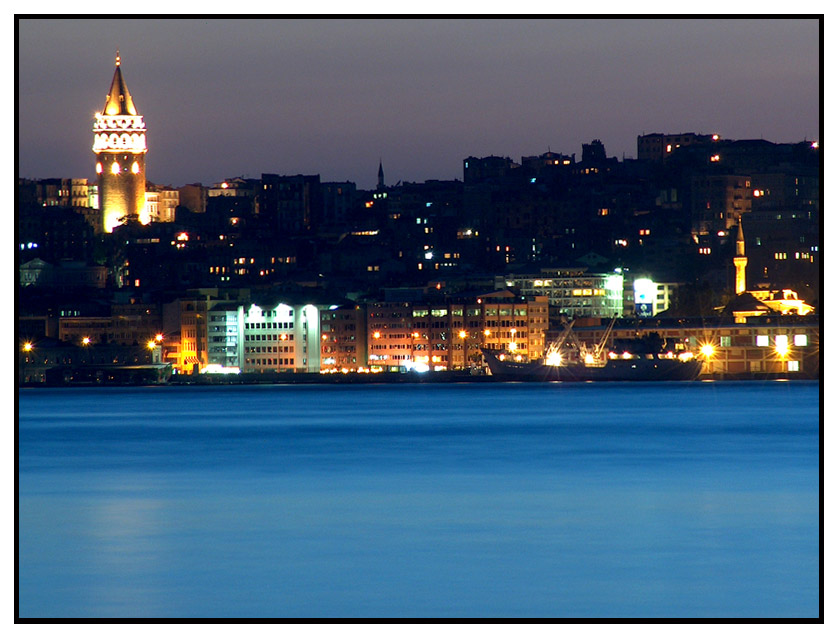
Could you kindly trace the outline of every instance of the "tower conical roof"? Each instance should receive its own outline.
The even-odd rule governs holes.
[[[116,66],[113,78],[103,111],[104,115],[136,115],[138,114],[124,80],[121,72],[119,52],[117,53],[116,60]]]
[[[745,256],[745,241],[744,237],[742,219],[742,215],[740,215],[738,225],[738,233],[736,241],[736,256]]]

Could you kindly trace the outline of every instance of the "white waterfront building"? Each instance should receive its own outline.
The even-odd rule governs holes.
[[[208,364],[206,372],[240,372],[245,373],[286,372],[319,372],[321,367],[320,340],[320,308],[312,304],[260,303],[221,302],[208,311]]]

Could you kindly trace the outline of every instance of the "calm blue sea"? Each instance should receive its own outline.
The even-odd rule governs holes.
[[[698,382],[645,384],[464,384],[23,389],[19,393],[19,617],[316,617],[320,618],[583,617],[817,617],[819,613],[819,384],[815,382]]]

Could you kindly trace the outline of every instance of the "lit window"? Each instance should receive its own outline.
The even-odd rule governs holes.
[[[120,166],[119,165],[116,161],[112,163],[111,169],[111,173],[114,174],[119,174],[120,170]]]
[[[137,174],[141,171],[140,170],[138,162],[135,161],[132,165],[131,170],[132,174]]]
[[[791,372],[798,372],[799,370],[799,362],[795,360],[791,360],[787,362],[788,371]]]
[[[769,347],[769,335],[757,335],[756,340],[756,345],[760,347]]]
[[[103,172],[103,168],[101,163],[97,163],[96,166],[96,172],[97,174],[101,174]]]
[[[793,342],[795,346],[808,346],[808,339],[806,334],[795,334],[794,337]]]

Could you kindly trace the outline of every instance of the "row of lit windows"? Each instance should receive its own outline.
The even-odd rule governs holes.
[[[294,341],[294,334],[268,334],[258,335],[250,334],[246,334],[244,337],[245,341]]]
[[[245,353],[294,353],[294,345],[291,346],[261,346],[245,347]]]
[[[245,330],[254,330],[277,329],[294,329],[294,322],[271,322],[259,323],[245,322]]]
[[[808,260],[812,261],[812,257],[810,253],[804,252],[794,252],[794,259],[799,260]],[[784,252],[774,252],[774,260],[788,260],[788,253]]]
[[[262,310],[258,308],[250,310],[251,319],[253,320],[255,316],[270,317],[275,317],[280,316],[277,310]],[[284,317],[286,315],[290,317],[294,317],[294,309],[290,308],[285,312],[283,313]]]
[[[806,334],[795,334],[793,337],[793,345],[799,347],[806,347],[808,344],[808,338]],[[774,339],[774,345],[777,347],[787,347],[789,344],[789,335],[776,335]],[[769,335],[756,335],[756,345],[760,347],[768,347],[770,343]]]
[[[111,165],[110,172],[115,175],[119,175],[122,170],[118,162],[114,161]],[[131,167],[131,172],[134,174],[139,174],[140,170],[139,164],[135,160]],[[96,163],[96,170],[97,174],[103,173],[103,167],[101,163]]]
[[[267,366],[294,366],[294,358],[262,358],[254,359],[246,358],[245,362],[246,365]]]

